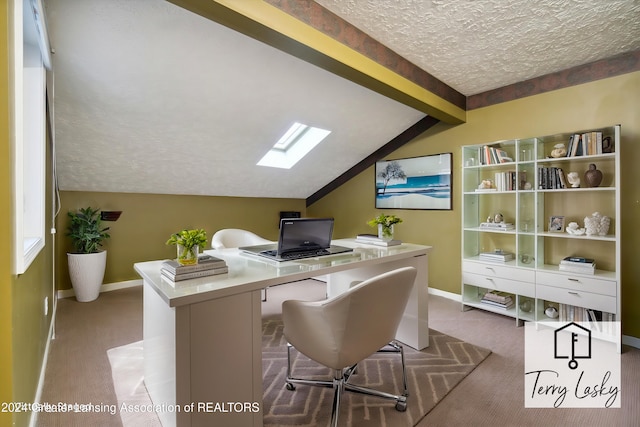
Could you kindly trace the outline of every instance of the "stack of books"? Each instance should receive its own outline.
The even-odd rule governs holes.
[[[484,222],[480,223],[480,229],[486,229],[500,231],[507,231],[514,230],[515,228],[513,223],[508,223],[502,222],[498,223],[494,222]]]
[[[168,260],[163,262],[161,266],[161,275],[172,282],[177,282],[185,280],[227,273],[228,272],[228,268],[224,260],[208,255],[202,255],[198,257],[198,263],[193,265],[182,265],[174,260]]]
[[[504,292],[494,291],[488,291],[481,300],[481,302],[488,305],[506,310],[510,308],[514,305],[513,297],[509,294]]]
[[[513,253],[500,250],[496,250],[493,252],[488,252],[480,253],[479,259],[483,261],[498,262],[505,262],[513,260],[515,257]]]
[[[356,237],[356,242],[361,243],[368,244],[385,247],[399,245],[403,242],[395,239],[386,241],[373,234],[358,234]]]
[[[559,271],[567,271],[576,273],[587,274],[595,275],[595,267],[596,265],[594,259],[576,256],[565,257],[560,263],[559,266]]]

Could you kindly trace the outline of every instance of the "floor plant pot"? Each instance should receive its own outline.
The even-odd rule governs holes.
[[[103,280],[106,266],[107,251],[105,250],[100,252],[87,254],[80,254],[68,253],[68,261],[69,273],[76,298],[80,302],[89,302],[98,298]]]

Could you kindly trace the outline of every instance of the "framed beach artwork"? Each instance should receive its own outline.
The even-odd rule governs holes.
[[[375,168],[375,208],[446,210],[452,210],[452,152],[433,155],[377,162]]]

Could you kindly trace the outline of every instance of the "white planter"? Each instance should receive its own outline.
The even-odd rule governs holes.
[[[76,297],[79,302],[89,302],[95,300],[99,295],[105,272],[107,250],[96,253],[88,254],[78,254],[68,253],[68,260],[69,272],[72,284]]]

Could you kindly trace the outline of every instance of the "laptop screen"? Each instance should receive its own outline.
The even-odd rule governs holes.
[[[281,219],[278,252],[279,255],[291,252],[329,248],[331,244],[333,225],[334,221],[333,218],[324,218],[320,219],[312,218],[301,218],[297,219]]]

